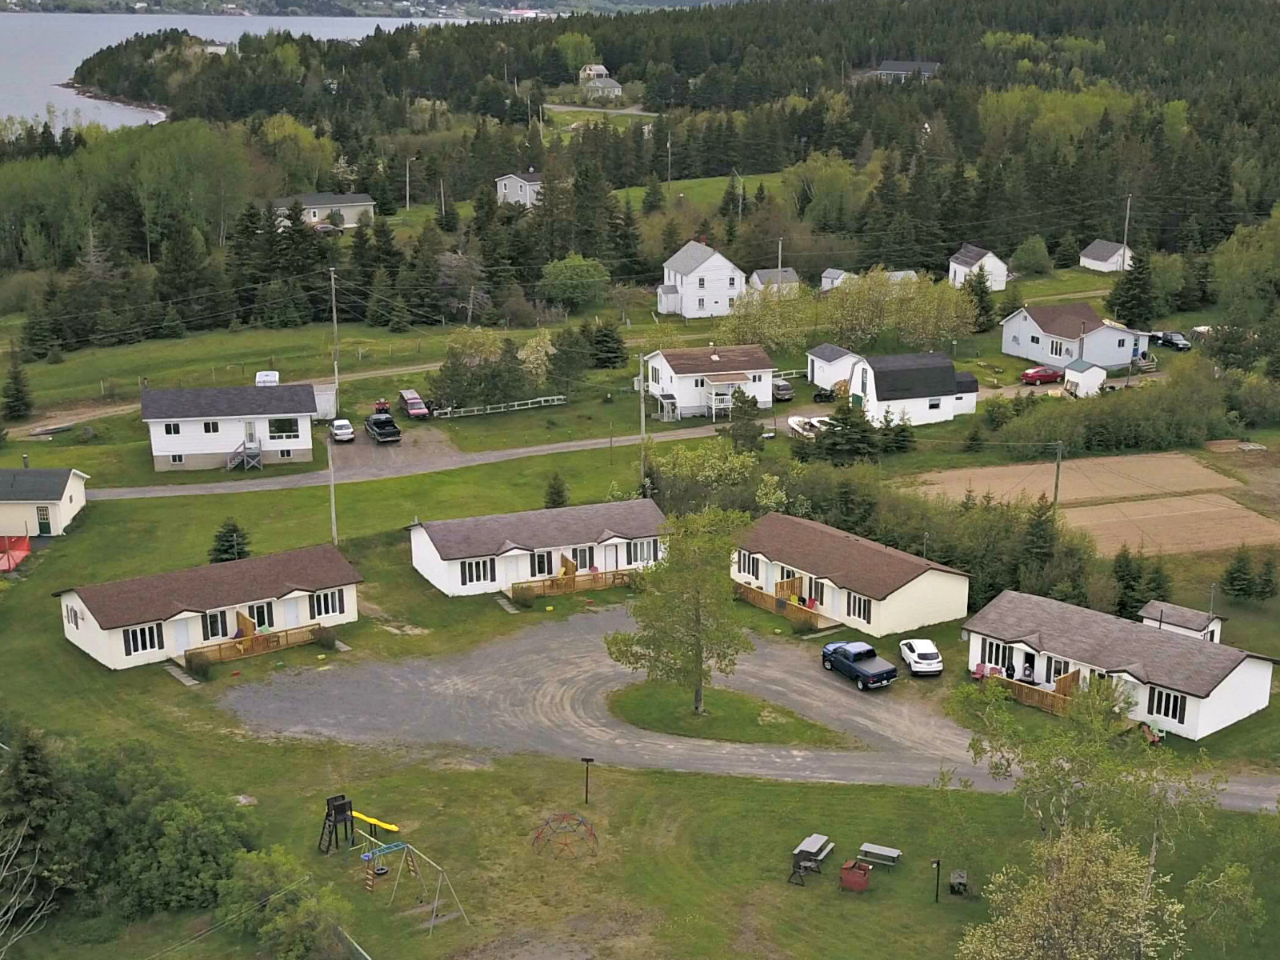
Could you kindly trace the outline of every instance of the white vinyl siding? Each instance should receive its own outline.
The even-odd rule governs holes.
[[[1148,695],[1147,712],[1151,717],[1164,718],[1180,724],[1185,722],[1187,699],[1185,695],[1175,693],[1153,686],[1148,688]]]
[[[312,594],[308,597],[309,618],[315,620],[324,617],[336,616],[345,613],[345,591],[341,588],[333,590],[325,591]]]
[[[859,620],[867,624],[871,624],[872,612],[872,601],[868,598],[859,595],[850,591],[846,596],[846,617]]]
[[[124,656],[128,657],[149,651],[164,649],[163,626],[160,622],[123,629]]]

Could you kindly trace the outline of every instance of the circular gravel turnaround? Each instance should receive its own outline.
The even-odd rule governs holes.
[[[816,646],[755,638],[756,650],[740,658],[736,673],[715,682],[784,706],[816,722],[847,733],[868,748],[854,751],[717,742],[642,731],[611,716],[605,695],[638,679],[609,659],[602,640],[606,633],[635,627],[624,607],[616,606],[534,626],[458,655],[349,665],[330,671],[302,671],[274,676],[270,683],[235,685],[219,701],[255,733],[329,738],[354,743],[394,742],[455,744],[507,753],[539,753],[574,759],[591,754],[601,764],[792,780],[927,786],[944,767],[972,779],[979,790],[1007,790],[968,759],[969,732],[911,699],[888,690],[860,694],[843,677],[822,671]],[[1248,778],[1230,781],[1222,805],[1235,809],[1254,809],[1275,804],[1280,778]]]

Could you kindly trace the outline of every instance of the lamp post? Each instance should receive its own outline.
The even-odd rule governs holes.
[[[584,764],[584,805],[589,805],[589,777],[590,765],[596,761],[591,757],[582,757],[581,760]]]
[[[935,872],[935,904],[939,903],[941,864],[942,862],[940,858],[934,858],[931,862]]]

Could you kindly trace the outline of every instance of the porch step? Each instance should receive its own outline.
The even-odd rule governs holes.
[[[494,597],[500,607],[510,614],[517,614],[521,611],[504,595],[499,593]]]
[[[188,687],[192,687],[200,685],[199,681],[189,675],[175,664],[165,664],[164,670],[184,685]]]
[[[353,649],[350,646],[339,640],[340,641],[335,641],[335,649],[340,652],[349,652]]]

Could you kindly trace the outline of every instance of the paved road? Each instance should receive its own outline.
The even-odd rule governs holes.
[[[328,672],[302,671],[274,676],[270,684],[242,684],[228,690],[219,701],[258,734],[330,738],[350,742],[447,743],[506,753],[539,753],[575,759],[589,752],[601,764],[789,780],[925,786],[945,767],[973,780],[978,789],[995,793],[1009,789],[968,760],[968,732],[898,690],[859,694],[845,679],[821,670],[810,646],[758,638],[756,651],[740,659],[737,673],[716,682],[769,700],[856,738],[863,750],[831,750],[713,742],[642,731],[617,720],[606,710],[605,695],[637,678],[608,659],[601,638],[606,632],[635,626],[623,607],[613,607],[534,627],[464,654],[425,659],[352,665]],[[1276,802],[1280,778],[1233,779],[1221,798],[1224,807],[1252,811]]]

